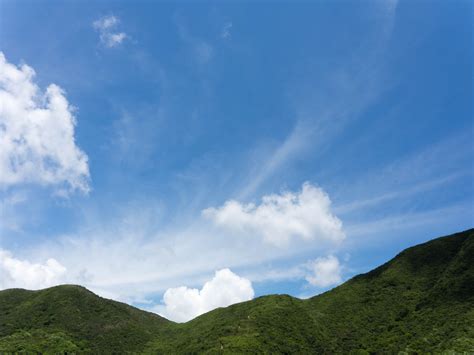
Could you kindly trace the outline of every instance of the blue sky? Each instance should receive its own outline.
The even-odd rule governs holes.
[[[323,291],[382,263],[405,248],[438,236],[471,228],[474,212],[472,6],[469,1],[202,2],[104,1],[4,1],[0,1],[0,50],[3,54],[0,105],[0,208],[1,287],[39,288],[65,282],[82,284],[105,296],[128,302],[181,321],[214,307],[269,293],[286,293],[303,298]]]

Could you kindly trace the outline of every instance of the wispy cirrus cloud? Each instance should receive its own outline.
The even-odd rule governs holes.
[[[93,28],[98,31],[101,43],[106,47],[111,48],[121,45],[124,40],[128,37],[126,33],[118,30],[120,22],[119,18],[113,15],[109,15],[101,18],[93,22]]]
[[[233,23],[229,21],[223,25],[223,26],[222,30],[220,34],[220,37],[223,39],[230,39],[231,37],[231,32],[233,25]]]
[[[387,79],[384,66],[385,52],[393,30],[397,7],[397,0],[376,3],[373,17],[377,19],[377,27],[345,61],[343,65],[336,67],[317,78],[317,86],[313,80],[298,82],[288,95],[293,102],[295,117],[293,127],[282,141],[274,147],[270,153],[265,155],[261,158],[257,157],[255,165],[249,168],[249,175],[239,190],[239,196],[244,198],[253,195],[267,181],[283,169],[287,168],[310,152],[313,157],[320,155],[327,150],[335,139],[369,107],[376,102],[391,84]]]
[[[207,39],[196,36],[190,32],[184,20],[181,16],[177,15],[175,17],[175,21],[177,28],[179,37],[187,47],[197,65],[201,67],[211,62],[214,57],[215,48],[211,42]]]
[[[338,192],[340,203],[333,209],[339,214],[346,216],[353,212],[361,211],[389,203],[395,206],[397,201],[420,195],[426,196],[430,193],[446,187],[463,179],[468,179],[473,176],[473,171],[468,167],[474,153],[474,148],[470,143],[470,135],[465,132],[458,132],[413,152],[405,155],[378,167],[374,167],[354,178],[350,184],[339,187]],[[459,145],[466,148],[459,150]]]

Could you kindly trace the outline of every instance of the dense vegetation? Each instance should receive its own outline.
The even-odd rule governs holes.
[[[11,289],[0,292],[0,351],[41,351],[46,352],[69,351],[99,351],[107,349],[109,351],[134,351],[143,347],[148,341],[152,340],[161,327],[169,321],[155,314],[142,311],[128,305],[99,297],[83,287],[70,285],[64,285],[37,291],[29,291],[21,289]]]
[[[101,298],[79,286],[60,286],[40,291],[8,290],[0,291],[0,351],[14,352],[23,351],[38,352],[129,351],[149,353],[195,353],[199,352],[218,353],[252,352],[273,353],[395,353],[402,351],[410,353],[443,352],[474,352],[474,229],[438,239],[405,250],[392,260],[369,273],[357,276],[335,289],[307,300],[302,300],[285,295],[271,295],[212,311],[184,324],[176,324],[157,316],[120,303]]]

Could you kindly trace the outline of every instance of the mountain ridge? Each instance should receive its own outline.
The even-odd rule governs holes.
[[[13,352],[23,351],[50,352],[64,351],[81,352],[202,353],[260,352],[265,353],[344,353],[415,352],[474,351],[474,228],[462,232],[439,238],[405,249],[390,260],[369,272],[355,276],[336,288],[304,300],[287,295],[268,295],[208,312],[186,323],[178,324],[156,315],[122,303],[99,297],[82,286],[63,285],[37,291],[14,289],[0,291],[0,351]]]

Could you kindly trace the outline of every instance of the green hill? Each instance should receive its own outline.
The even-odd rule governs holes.
[[[29,291],[21,289],[8,289],[0,292],[0,351],[19,351],[23,350],[47,352],[68,351],[133,351],[143,348],[144,344],[153,339],[157,331],[165,325],[171,322],[155,314],[143,311],[122,303],[102,298],[82,287],[71,285],[62,285],[38,291]]]
[[[65,285],[39,291],[29,291],[16,289],[0,291],[0,352],[31,351],[53,352],[70,351],[170,353],[241,353],[245,352],[278,353],[397,353],[401,351],[411,353],[474,352],[474,229],[438,239],[407,249],[385,264],[366,274],[357,276],[332,290],[307,300],[302,300],[286,295],[271,295],[212,311],[184,324],[176,324],[160,317],[123,304],[98,297],[81,287]]]

